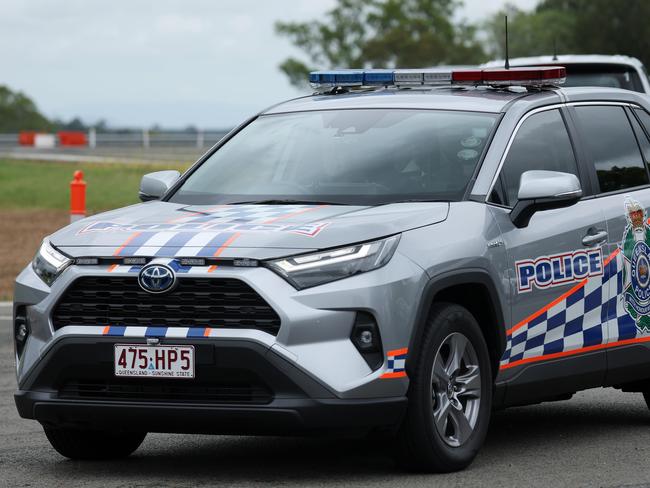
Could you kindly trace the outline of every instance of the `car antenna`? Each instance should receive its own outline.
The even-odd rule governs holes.
[[[508,40],[508,18],[506,14],[505,17],[505,69],[510,69],[509,57]]]
[[[555,61],[559,60],[558,59],[557,54],[557,48],[556,37],[554,37],[553,42],[553,56],[552,60]]]

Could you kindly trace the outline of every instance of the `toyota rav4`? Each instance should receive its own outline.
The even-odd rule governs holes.
[[[650,393],[650,138],[650,100],[636,92],[606,88],[558,88],[566,74],[562,67],[463,70],[445,73],[423,70],[354,70],[311,73],[315,94],[276,105],[240,125],[183,174],[168,170],[143,176],[139,194],[144,203],[85,218],[49,236],[16,281],[13,316],[18,385],[15,400],[20,416],[40,421],[53,448],[70,459],[124,457],[139,447],[147,432],[279,434],[331,431],[383,434],[402,464],[419,469],[450,472],[468,466],[484,441],[492,409],[569,398],[575,391],[605,386]]]

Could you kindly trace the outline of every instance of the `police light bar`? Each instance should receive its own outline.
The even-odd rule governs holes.
[[[452,84],[471,85],[508,86],[534,86],[555,85],[564,83],[566,79],[566,69],[563,67],[524,67],[520,68],[500,69],[465,70],[455,71],[452,74]]]
[[[533,67],[502,69],[475,69],[448,71],[437,69],[398,69],[394,70],[382,69],[318,71],[311,72],[308,79],[315,89],[325,89],[339,87],[369,87],[386,86],[409,87],[442,85],[503,86],[545,86],[563,84],[566,78],[566,68],[554,66],[552,67]]]

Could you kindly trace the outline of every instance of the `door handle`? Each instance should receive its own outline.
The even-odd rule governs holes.
[[[582,240],[582,244],[587,247],[590,247],[601,244],[607,240],[608,235],[607,231],[603,230],[593,229],[593,228],[588,231],[587,235],[584,236]]]

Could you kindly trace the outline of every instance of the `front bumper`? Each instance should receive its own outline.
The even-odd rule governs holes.
[[[107,338],[68,337],[51,348],[39,364],[25,380],[24,387],[14,395],[19,415],[53,426],[89,429],[113,429],[164,432],[236,434],[290,434],[308,431],[389,429],[399,425],[406,406],[406,397],[391,397],[376,399],[339,399],[316,381],[273,351],[250,341],[213,341],[196,345],[196,380],[172,380],[115,378],[112,373],[114,340]],[[184,344],[188,341],[166,339],[160,343]],[[129,343],[144,343],[143,340],[129,340]]]
[[[54,331],[50,317],[58,301],[73,281],[82,276],[106,276],[110,271],[100,266],[70,266],[49,289],[28,266],[16,280],[14,311],[20,309],[27,316],[31,332],[17,363],[18,392],[15,397],[20,415],[46,424],[133,429],[170,432],[285,433],[308,429],[389,427],[399,424],[404,410],[408,381],[406,375],[388,374],[393,366],[404,359],[426,277],[422,269],[398,252],[384,268],[299,292],[267,268],[218,267],[213,279],[230,278],[242,280],[263,297],[280,316],[281,324],[277,337],[261,330],[213,328],[207,337],[189,337],[169,334],[159,338],[161,344],[193,344],[196,350],[197,372],[196,382],[208,388],[220,388],[220,381],[234,378],[255,379],[269,395],[264,402],[249,400],[257,396],[251,393],[244,402],[231,398],[196,398],[194,390],[169,396],[165,393],[138,395],[144,389],[157,387],[159,379],[140,379],[137,384],[114,384],[113,349],[115,343],[146,343],[146,332],[128,329],[119,337],[107,335],[103,326],[66,326]],[[350,339],[353,324],[359,310],[376,318],[385,355],[384,363],[373,372]],[[119,269],[109,275],[138,276]],[[401,351],[403,357],[396,361],[391,352]]]
[[[20,417],[35,419],[45,425],[85,429],[137,431],[146,432],[255,435],[289,435],[310,432],[361,432],[377,429],[392,429],[397,426],[405,411],[406,398],[391,398],[372,400],[340,400],[288,399],[274,401],[272,405],[262,407],[216,406],[177,404],[156,404],[133,402],[73,402],[53,399],[48,393],[19,391],[15,395],[15,400]]]

